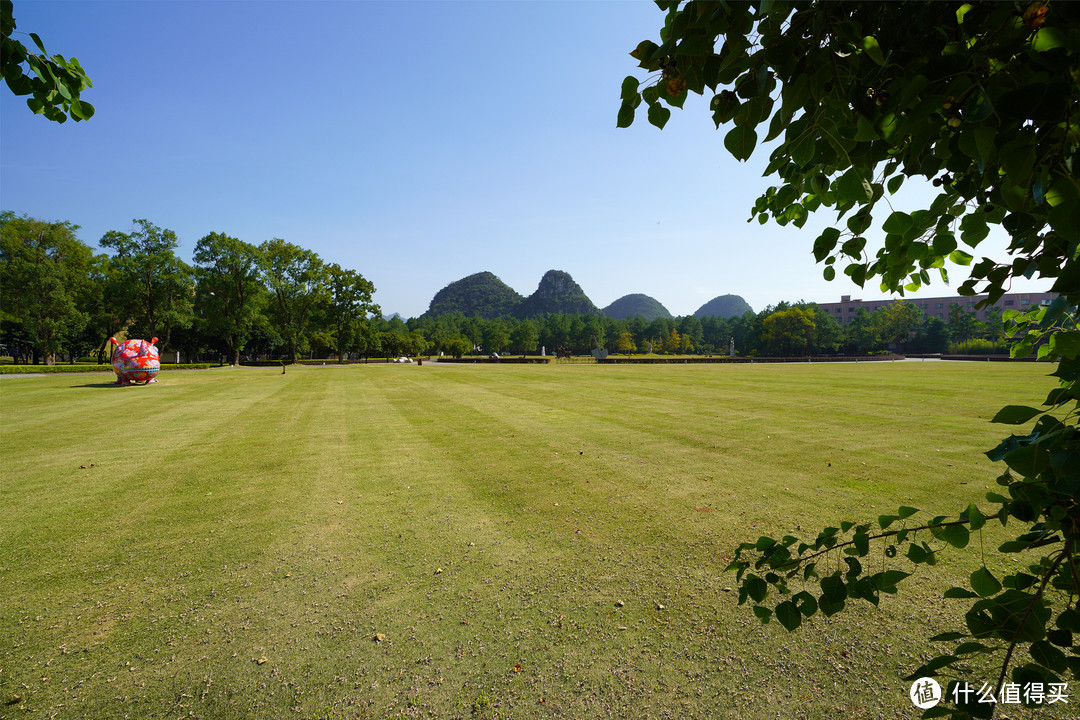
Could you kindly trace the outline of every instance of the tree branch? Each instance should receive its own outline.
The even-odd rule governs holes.
[[[1021,619],[1008,647],[995,688],[995,693],[1001,689],[1014,650],[1019,641],[1019,637],[1027,621],[1040,599],[1046,587],[1057,568],[1064,559],[1071,554],[1073,540],[1070,538],[1045,575],[1036,593]]]

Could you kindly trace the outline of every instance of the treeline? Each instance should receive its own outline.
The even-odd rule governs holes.
[[[860,311],[848,327],[842,327],[834,317],[813,303],[783,303],[733,318],[684,316],[646,321],[640,317],[622,320],[592,315],[548,315],[541,318],[522,320],[507,318],[488,320],[456,314],[397,321],[397,331],[418,335],[429,342],[432,351],[455,355],[469,352],[531,354],[543,346],[549,355],[562,346],[575,354],[585,354],[600,346],[615,354],[727,354],[733,342],[737,354],[750,356],[855,355],[895,350],[904,352],[947,353],[951,343],[981,339],[996,341],[1001,338],[1001,322],[982,323],[958,304],[952,306],[950,324],[936,318],[927,319],[913,303],[899,301],[875,312]]]
[[[406,355],[527,354],[564,349],[583,355],[600,346],[615,354],[726,354],[733,342],[737,354],[750,356],[855,355],[895,350],[903,352],[947,352],[953,347],[983,348],[1001,340],[1001,317],[984,324],[957,304],[951,306],[949,322],[925,317],[912,303],[900,301],[874,312],[861,311],[846,328],[814,303],[785,303],[733,318],[686,316],[645,321],[639,316],[624,321],[592,314],[550,314],[531,319],[468,317],[460,313],[386,320],[372,300],[375,287],[358,272],[323,262],[316,253],[278,238],[254,245],[220,233],[210,233],[197,242],[190,267],[176,256],[176,234],[139,219],[130,232],[109,231],[99,240],[106,253],[96,253],[76,237],[77,226],[0,213],[0,342],[8,354],[34,363],[91,356],[104,363],[109,336],[158,337],[162,351],[176,350],[188,361],[212,358],[235,364],[244,359],[386,357]]]
[[[375,350],[378,340],[371,317],[380,314],[372,299],[374,285],[357,272],[322,260],[316,253],[278,238],[256,245],[219,233],[211,233],[197,241],[191,266],[176,257],[177,235],[146,220],[135,220],[131,232],[109,231],[98,242],[107,253],[97,253],[75,236],[79,227],[68,222],[47,222],[0,212],[0,287],[4,293],[0,311],[0,342],[5,352],[20,360],[51,364],[59,358],[93,357],[105,363],[108,337],[121,333],[147,339],[157,336],[161,351],[177,350],[191,360],[209,354],[236,364],[242,355],[296,358],[303,354],[338,355]]]

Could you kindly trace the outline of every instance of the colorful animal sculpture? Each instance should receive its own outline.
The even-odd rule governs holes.
[[[110,341],[115,347],[112,357],[112,364],[117,377],[117,385],[130,385],[134,383],[149,383],[156,382],[155,378],[160,370],[160,361],[159,352],[155,344],[158,338],[154,338],[149,342],[139,339],[131,339],[121,342],[111,337]]]

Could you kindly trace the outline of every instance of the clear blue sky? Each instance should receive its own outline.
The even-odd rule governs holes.
[[[445,2],[282,1],[14,1],[18,31],[39,33],[49,52],[78,57],[95,85],[83,95],[98,110],[90,122],[56,125],[28,112],[22,99],[0,92],[0,208],[48,220],[67,220],[81,226],[80,238],[93,246],[109,230],[129,231],[132,219],[143,218],[177,232],[187,262],[199,237],[216,230],[256,244],[279,236],[373,280],[383,312],[417,317],[444,285],[478,271],[491,271],[523,295],[531,294],[547,269],[567,270],[600,308],[628,293],[651,294],[676,315],[689,314],[718,294],[741,294],[756,311],[782,300],[836,301],[842,293],[869,299],[885,297],[874,287],[861,290],[845,278],[826,283],[810,252],[814,236],[833,217],[822,213],[802,230],[746,222],[753,200],[769,183],[761,177],[766,153],[740,164],[727,154],[702,99],[694,95],[661,133],[641,119],[630,129],[615,128],[620,82],[638,69],[628,54],[642,39],[657,39],[664,16],[645,1]],[[956,269],[951,288],[938,283],[921,295],[951,295],[965,275]],[[1046,290],[1047,283],[1032,282],[1013,290]]]

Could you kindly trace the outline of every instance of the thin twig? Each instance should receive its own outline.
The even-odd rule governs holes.
[[[912,528],[903,528],[899,530],[885,532],[877,535],[868,536],[868,541],[894,536],[903,532],[914,533],[923,530],[970,524],[970,520],[957,520],[933,525],[925,525]],[[838,549],[855,544],[855,539],[834,545],[809,555],[800,557],[782,565],[772,568],[779,571],[802,564],[806,561]],[[998,519],[1001,511],[985,517],[986,520]]]

